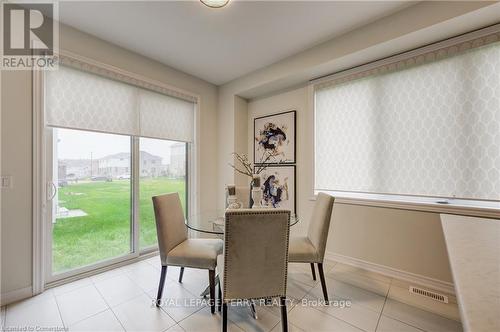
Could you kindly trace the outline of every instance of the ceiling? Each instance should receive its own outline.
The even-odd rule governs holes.
[[[70,1],[59,3],[59,15],[62,22],[107,41],[156,60],[167,65],[215,84],[220,85],[354,29],[396,12],[414,3],[405,1],[369,1],[365,2],[351,1],[340,2],[328,1],[233,1],[223,9],[211,9],[203,5],[198,1],[147,1],[133,2],[129,1],[89,2]]]

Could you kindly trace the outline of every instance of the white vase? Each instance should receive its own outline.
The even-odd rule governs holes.
[[[251,195],[252,193],[252,199],[254,203],[252,207],[253,208],[261,208],[262,206],[262,190],[259,188],[255,188],[255,186],[252,190]]]

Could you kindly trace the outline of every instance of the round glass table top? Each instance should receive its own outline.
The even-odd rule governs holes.
[[[214,210],[212,211],[208,211],[197,214],[189,215],[185,222],[187,227],[192,230],[205,233],[224,235],[224,226],[225,222],[224,217],[225,210]],[[297,224],[300,220],[296,214],[292,213],[290,219],[290,226]]]

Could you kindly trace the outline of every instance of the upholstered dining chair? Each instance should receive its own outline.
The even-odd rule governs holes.
[[[227,331],[227,317],[228,303],[234,300],[250,300],[274,298],[280,298],[283,331],[287,331],[287,321],[286,298],[288,247],[290,211],[278,209],[238,209],[225,211],[224,254],[217,257],[217,270],[219,277],[219,311],[222,305],[222,332]]]
[[[168,266],[177,266],[181,267],[179,278],[179,282],[182,282],[184,267],[207,269],[209,273],[211,312],[215,313],[215,273],[217,256],[222,253],[223,243],[222,239],[190,239],[187,235],[187,229],[181,204],[178,193],[173,193],[152,197],[156,222],[159,249],[162,266],[156,304],[160,306]]]
[[[319,193],[315,205],[312,216],[310,220],[307,235],[300,237],[293,237],[290,239],[289,252],[289,262],[300,263],[310,263],[313,280],[316,280],[315,268],[314,264],[317,264],[319,274],[325,301],[328,302],[328,295],[324,275],[323,264],[330,222],[334,201],[334,197],[323,193]]]

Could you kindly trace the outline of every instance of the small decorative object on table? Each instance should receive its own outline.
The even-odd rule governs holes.
[[[262,207],[262,196],[261,179],[259,174],[254,174],[252,182],[252,190],[251,194],[253,202],[254,203],[252,207],[255,208]]]
[[[233,155],[242,167],[242,169],[238,167],[233,164],[229,164],[232,168],[241,174],[245,175],[251,178],[249,194],[249,207],[252,208],[254,204],[253,193],[254,186],[260,191],[260,197],[262,197],[262,192],[260,186],[260,178],[259,174],[268,167],[270,160],[274,159],[274,155],[270,152],[265,152],[267,153],[263,154],[259,164],[254,166],[255,172],[253,170],[252,164],[249,160],[246,154],[233,153]],[[258,187],[253,183],[258,179]],[[260,198],[257,202],[260,207]],[[257,192],[256,195],[259,195]]]
[[[237,209],[241,208],[242,204],[242,203],[237,201],[236,192],[236,186],[234,185],[227,185],[228,196],[227,200],[227,204],[229,209]]]

